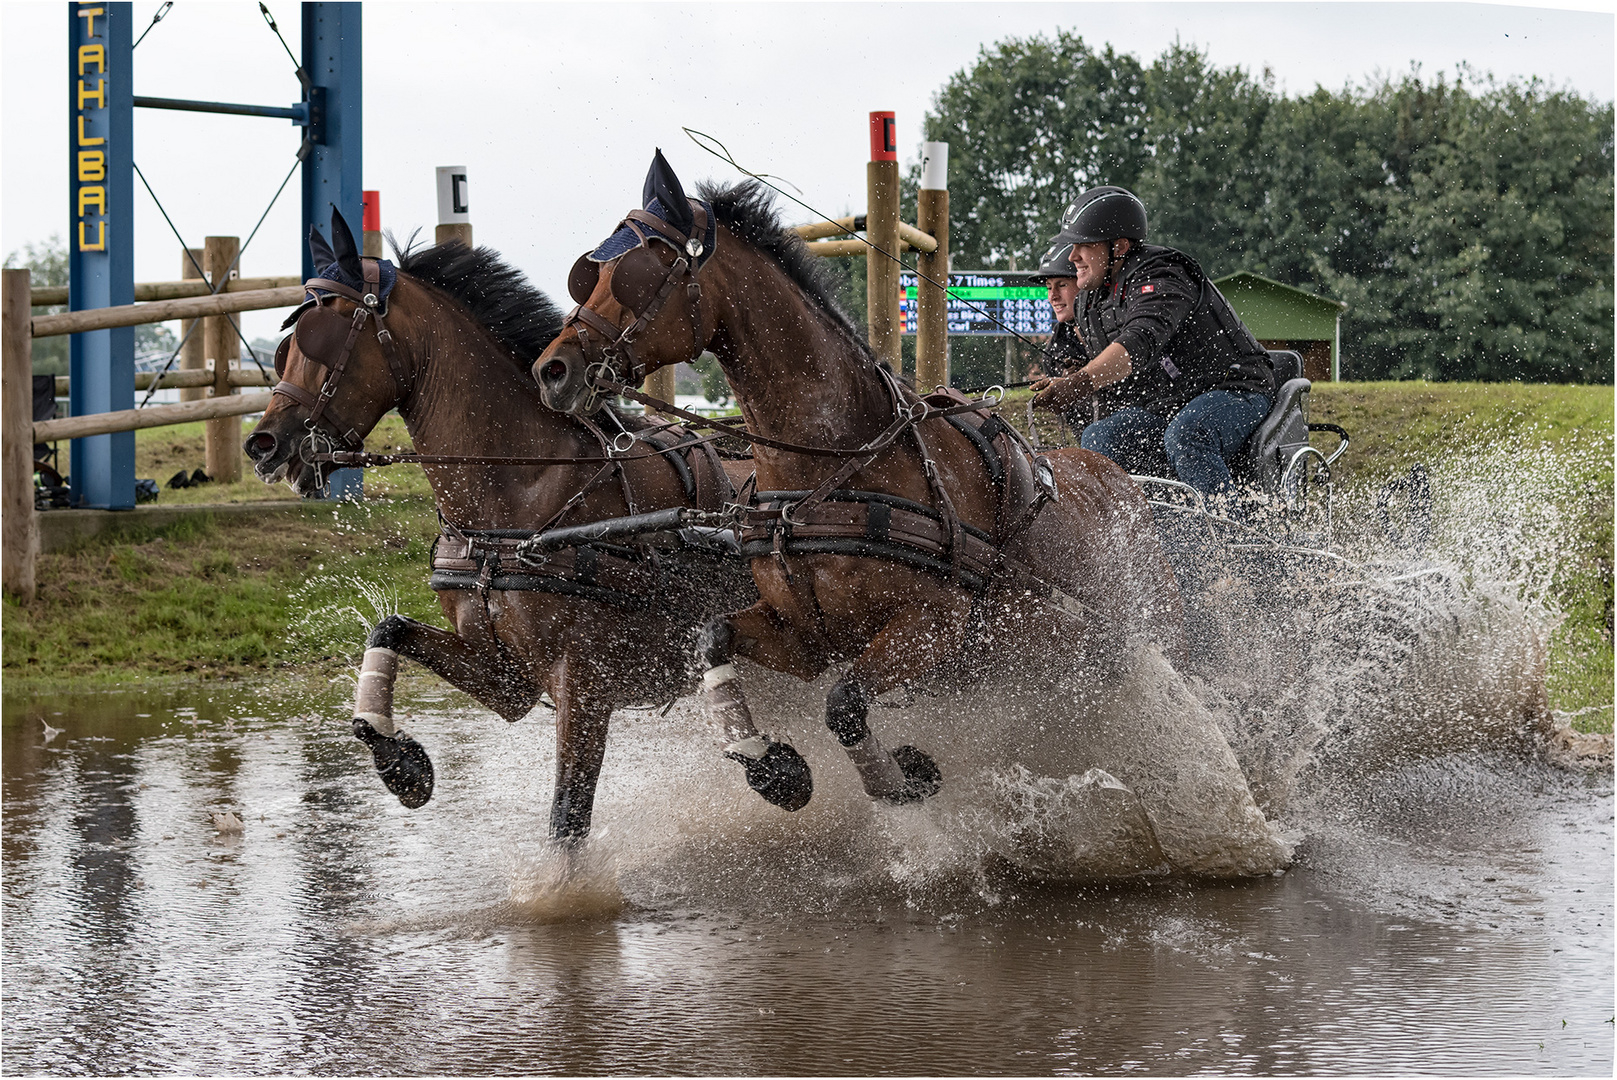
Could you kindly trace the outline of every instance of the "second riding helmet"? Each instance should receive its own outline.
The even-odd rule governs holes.
[[[1121,187],[1108,185],[1088,189],[1070,203],[1062,216],[1058,243],[1090,243],[1122,239],[1144,241],[1147,235],[1147,220],[1145,206],[1134,194]]]

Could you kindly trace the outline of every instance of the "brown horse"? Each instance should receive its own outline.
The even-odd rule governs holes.
[[[1106,660],[1141,640],[1155,640],[1170,658],[1183,658],[1183,615],[1178,589],[1163,557],[1145,498],[1123,471],[1103,456],[1073,450],[1052,463],[1058,499],[1041,497],[1031,456],[1001,429],[993,455],[983,448],[988,425],[970,432],[939,419],[921,420],[872,456],[838,457],[767,445],[878,449],[900,414],[922,412],[914,393],[898,387],[836,305],[812,255],[778,222],[766,191],[753,181],[729,188],[705,186],[689,201],[659,151],[647,180],[644,207],[574,272],[572,289],[581,306],[533,367],[548,406],[583,413],[606,390],[710,349],[722,365],[750,431],[762,438],[755,456],[759,505],[746,534],[760,602],[710,622],[701,644],[709,706],[734,740],[727,753],[744,763],[750,784],[788,810],[806,804],[812,784],[797,752],[755,732],[730,661],[736,655],[808,680],[838,661],[852,661],[827,698],[826,723],[851,756],[870,795],[903,802],[935,791],[940,776],[931,761],[911,747],[886,754],[867,724],[867,707],[877,694],[944,670],[983,679],[1008,658],[1051,647],[1105,672]],[[917,541],[861,543],[896,533],[901,509]],[[966,555],[986,551],[975,575],[960,570]],[[940,555],[918,557],[927,544]]]
[[[323,485],[331,463],[318,459],[321,448],[355,449],[386,412],[397,406],[424,464],[445,529],[435,546],[432,583],[454,634],[396,615],[383,619],[371,633],[356,702],[355,733],[370,745],[385,783],[410,807],[431,797],[432,767],[418,743],[393,729],[390,695],[398,654],[417,660],[509,721],[523,717],[547,691],[556,709],[557,761],[550,830],[557,839],[587,834],[611,713],[620,706],[666,702],[688,688],[695,631],[712,616],[756,595],[738,560],[708,557],[694,567],[632,547],[588,545],[523,559],[514,548],[521,538],[542,527],[574,525],[669,507],[718,508],[735,490],[708,446],[667,451],[678,440],[649,423],[606,411],[595,417],[611,431],[544,409],[527,367],[562,324],[557,308],[489,250],[452,244],[399,254],[399,266],[359,258],[347,225],[333,215],[333,251],[316,232],[310,240],[323,276],[309,282],[311,298],[292,318],[276,364],[283,382],[244,446],[260,477],[306,495]],[[564,459],[549,466],[510,459]]]

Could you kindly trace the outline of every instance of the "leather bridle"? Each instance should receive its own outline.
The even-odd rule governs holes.
[[[397,389],[394,405],[403,407],[415,388],[411,371],[395,350],[392,336],[385,323],[386,299],[381,295],[379,263],[375,258],[362,259],[364,293],[340,281],[317,276],[304,283],[309,297],[291,318],[292,329],[276,349],[275,370],[279,379],[271,394],[283,396],[309,409],[310,414],[304,422],[307,433],[299,447],[299,456],[306,464],[314,465],[313,455],[337,450],[363,450],[363,437],[356,428],[339,420],[331,404],[353,349],[367,322],[374,318],[376,335],[387,361]],[[347,326],[347,332],[335,361],[321,354],[319,346],[307,350],[300,336],[299,349],[306,360],[329,371],[317,396],[284,378],[292,339],[299,336],[306,320],[320,311],[326,313],[328,336],[342,316],[323,305],[333,295],[349,299],[357,305]],[[318,341],[321,333],[311,323],[311,339]],[[320,430],[321,419],[328,421],[325,431]],[[329,444],[322,450],[320,442]]]
[[[573,326],[586,362],[586,384],[591,394],[584,411],[592,413],[601,399],[616,395],[618,385],[638,386],[646,377],[646,364],[636,351],[637,341],[681,283],[685,288],[693,346],[687,361],[696,359],[704,349],[700,308],[701,288],[695,274],[713,253],[703,242],[709,227],[709,211],[701,202],[690,200],[694,218],[689,234],[642,208],[630,211],[620,224],[640,237],[640,245],[608,261],[617,264],[615,275],[625,272],[624,260],[642,251],[641,259],[660,262],[651,249],[653,239],[663,239],[673,247],[678,257],[665,270],[653,296],[638,311],[623,305],[637,317],[626,326],[619,327],[587,304],[599,277],[600,264],[581,257],[570,278],[569,290],[577,304],[563,320],[562,330]],[[644,269],[631,263],[631,270]]]

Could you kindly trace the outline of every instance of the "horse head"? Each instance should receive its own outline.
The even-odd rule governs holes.
[[[361,259],[350,228],[334,208],[331,245],[312,227],[309,242],[316,266],[325,268],[306,284],[306,300],[282,325],[283,334],[275,355],[276,384],[271,404],[243,445],[259,478],[271,483],[284,479],[301,496],[322,489],[334,465],[314,458],[329,450],[361,450],[365,436],[387,412],[408,397],[412,377],[399,358],[384,319],[398,272],[391,262]]]
[[[713,255],[718,242],[717,223],[710,205],[687,197],[676,175],[658,150],[645,181],[641,208],[628,214],[609,238],[576,261],[569,278],[569,291],[578,306],[567,316],[561,333],[531,367],[545,404],[556,411],[586,416],[611,397],[613,384],[636,386],[651,372],[701,355],[715,322],[704,306],[699,273]]]

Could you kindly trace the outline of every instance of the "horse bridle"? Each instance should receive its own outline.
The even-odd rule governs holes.
[[[328,444],[324,452],[363,450],[363,438],[352,425],[344,425],[330,407],[353,348],[368,320],[375,318],[375,331],[397,388],[396,405],[403,407],[414,388],[414,379],[394,348],[393,338],[384,321],[386,301],[381,295],[379,260],[368,258],[362,260],[364,293],[338,280],[322,277],[310,278],[304,286],[309,296],[288,321],[292,327],[277,347],[273,364],[279,380],[271,392],[303,405],[311,411],[304,423],[307,433],[299,447],[299,454],[306,464],[314,464],[313,456],[321,452],[320,441]],[[298,338],[300,351],[307,360],[329,371],[317,396],[284,378],[293,337]],[[350,319],[323,304],[332,295],[341,296],[357,304]],[[336,359],[331,361],[326,347],[345,331]],[[322,418],[328,419],[328,430],[319,429]]]
[[[686,360],[694,360],[704,350],[700,308],[701,287],[695,275],[712,253],[703,242],[709,227],[707,206],[690,199],[694,219],[689,234],[644,209],[631,210],[620,224],[634,232],[642,243],[609,261],[618,263],[613,281],[627,268],[631,274],[644,271],[646,262],[662,263],[651,249],[652,239],[665,239],[678,255],[667,268],[651,299],[638,310],[624,304],[637,317],[626,326],[618,327],[587,304],[599,280],[600,266],[586,255],[577,260],[569,279],[569,292],[577,303],[563,320],[562,329],[574,327],[586,361],[586,383],[592,394],[585,411],[592,411],[599,400],[615,393],[607,384],[637,386],[645,379],[646,367],[635,348],[637,338],[651,324],[680,283],[684,282],[693,339],[693,350]],[[635,263],[623,263],[638,253],[643,253]]]

